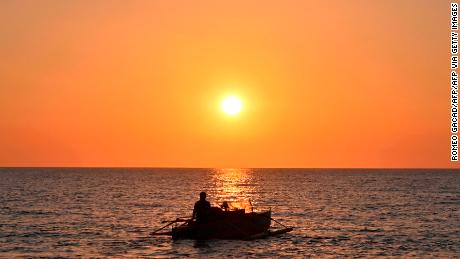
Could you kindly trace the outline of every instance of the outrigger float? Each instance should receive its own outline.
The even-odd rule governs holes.
[[[210,216],[208,222],[204,224],[198,224],[194,221],[180,218],[171,221],[166,225],[151,233],[152,236],[164,235],[171,236],[173,240],[184,239],[192,239],[199,240],[216,239],[239,240],[251,240],[280,235],[292,231],[293,227],[288,227],[271,217],[271,210],[260,212],[246,212],[245,209],[223,210],[217,207],[211,207]],[[272,220],[284,227],[280,229],[270,229]],[[175,224],[170,231],[159,232],[172,224]],[[183,224],[178,225],[179,222]]]

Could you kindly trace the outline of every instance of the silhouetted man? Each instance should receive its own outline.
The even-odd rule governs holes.
[[[195,219],[197,224],[202,224],[207,222],[209,214],[211,207],[210,203],[206,200],[206,193],[201,191],[200,196],[200,200],[195,203],[193,213],[192,220]]]

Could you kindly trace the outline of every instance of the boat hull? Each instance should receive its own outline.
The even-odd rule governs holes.
[[[173,240],[182,239],[245,239],[260,233],[264,233],[269,229],[271,221],[271,211],[246,213],[242,212],[243,213],[233,212],[225,212],[221,213],[205,224],[200,224],[192,223],[172,228],[172,236]]]

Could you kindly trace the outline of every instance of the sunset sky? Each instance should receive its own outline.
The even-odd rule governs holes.
[[[457,167],[450,160],[450,1],[198,1],[45,1],[2,0],[0,4],[0,166],[91,166],[204,167]],[[241,100],[241,112],[231,115],[222,111],[222,101],[230,95]]]

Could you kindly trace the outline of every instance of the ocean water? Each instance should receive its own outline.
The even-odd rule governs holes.
[[[455,170],[435,170],[313,169],[98,169],[65,168],[41,169],[32,168],[11,169],[0,169],[0,258],[27,257],[93,258],[148,257],[240,257],[269,258],[281,256],[291,257],[431,257],[460,258],[460,172]],[[250,199],[257,210],[271,209],[273,217],[284,224],[296,228],[292,232],[276,237],[252,241],[235,241],[213,240],[200,243],[190,240],[172,241],[168,236],[150,237],[150,232],[164,225],[162,221],[190,215],[199,192],[205,190],[212,204],[217,204],[224,200]]]

